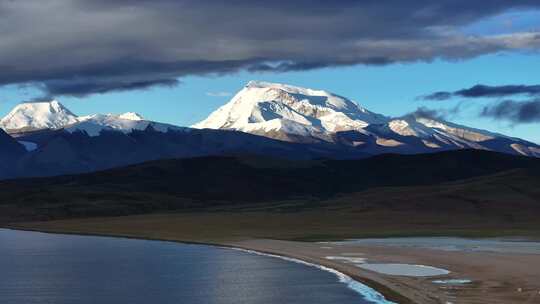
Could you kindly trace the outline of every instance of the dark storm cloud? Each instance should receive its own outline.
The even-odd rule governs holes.
[[[422,99],[439,101],[446,100],[456,97],[472,98],[493,97],[503,97],[523,94],[532,96],[536,95],[540,95],[540,85],[508,85],[498,86],[476,85],[473,87],[452,92],[438,92],[422,97]]]
[[[408,117],[416,119],[422,119],[420,118],[426,119],[441,120],[445,120],[449,114],[450,113],[446,110],[440,109],[432,109],[422,106],[420,107],[419,107],[414,111],[405,115],[404,117]]]
[[[44,92],[48,92],[50,96],[67,95],[82,97],[89,94],[103,93],[111,91],[123,91],[140,89],[144,89],[156,86],[172,87],[178,85],[179,81],[176,79],[162,79],[160,80],[138,81],[129,82],[117,81],[119,82],[109,81],[102,82],[98,81],[90,81],[84,80],[80,81],[68,80],[58,80],[44,81],[42,84]]]
[[[451,108],[437,109],[430,108],[423,106],[418,107],[416,110],[405,115],[404,117],[408,118],[419,119],[423,118],[424,119],[430,119],[442,121],[449,120],[458,117],[461,113],[467,106],[465,103],[461,102]]]
[[[453,92],[439,91],[441,92],[436,92],[431,94],[419,97],[419,99],[430,100],[434,100],[438,101],[447,100],[455,96]]]
[[[497,104],[485,106],[481,112],[481,116],[493,118],[499,120],[505,120],[515,124],[540,122],[540,99],[533,99],[535,100],[523,101],[505,100],[497,103]]]
[[[122,0],[116,1],[94,0],[30,0],[22,1],[0,0],[0,84],[37,84],[46,94],[83,96],[88,94],[148,87],[152,85],[173,85],[175,79],[189,75],[216,75],[244,70],[267,72],[281,72],[360,64],[378,65],[399,62],[429,61],[438,58],[452,60],[469,58],[484,54],[505,51],[540,49],[540,36],[536,32],[491,36],[468,36],[460,33],[460,28],[487,17],[518,8],[540,8],[538,0],[488,0],[484,1],[456,0],[381,1],[325,0],[270,1],[250,0],[211,1],[179,0]]]

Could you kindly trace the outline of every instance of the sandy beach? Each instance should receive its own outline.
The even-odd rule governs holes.
[[[540,271],[537,265],[540,265],[540,255],[515,253],[450,251],[421,248],[408,248],[389,246],[340,245],[272,240],[248,240],[229,244],[229,245],[293,257],[327,266],[347,274],[379,290],[381,285],[386,289],[380,291],[388,295],[397,293],[416,303],[540,303]],[[362,269],[344,259],[327,259],[336,256],[362,258],[371,262],[384,263],[402,263],[434,266],[450,270],[450,274],[434,277],[415,277],[386,275]],[[436,279],[469,279],[472,283],[451,285],[432,283]]]

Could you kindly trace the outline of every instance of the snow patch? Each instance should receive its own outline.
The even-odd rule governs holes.
[[[367,259],[365,258],[354,257],[336,256],[327,256],[326,259],[331,260],[343,261],[349,263],[357,264],[361,264],[366,263]]]
[[[69,132],[82,131],[86,132],[90,136],[98,136],[101,131],[119,131],[125,133],[129,133],[135,130],[146,130],[150,125],[155,131],[165,132],[172,130],[185,130],[185,128],[175,126],[167,124],[160,123],[139,119],[141,116],[135,113],[126,113],[121,115],[107,114],[98,114],[82,117],[81,117],[79,122],[65,128],[65,130]]]
[[[404,144],[400,142],[392,139],[378,138],[377,137],[376,142],[377,144],[381,146],[388,147],[395,147],[403,145]]]
[[[433,280],[432,282],[436,284],[451,285],[456,285],[467,284],[472,283],[472,280],[468,279],[449,279],[445,280]]]
[[[23,145],[28,152],[36,150],[38,147],[39,146],[35,143],[27,141],[18,141],[19,143]]]
[[[436,148],[441,148],[441,146],[433,142],[428,141],[426,140],[422,140],[423,144],[428,147],[431,148],[438,149]]]
[[[117,117],[121,119],[132,120],[137,121],[144,120],[144,119],[140,114],[133,112],[128,112],[121,114]]]

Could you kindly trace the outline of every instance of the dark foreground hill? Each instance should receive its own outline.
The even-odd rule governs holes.
[[[289,210],[317,208],[322,202],[345,201],[372,209],[392,207],[419,213],[436,210],[467,210],[471,206],[482,212],[490,212],[493,207],[511,217],[515,206],[519,206],[519,212],[540,215],[540,159],[483,151],[461,150],[431,154],[411,155],[384,155],[358,160],[345,160],[295,161],[255,157],[209,157],[163,160],[87,174],[43,178],[19,179],[0,182],[0,221],[10,221],[138,214],[159,212],[205,210],[220,208],[251,208],[258,206],[273,208],[287,202]],[[421,205],[430,201],[450,199],[448,203]],[[493,189],[494,181],[503,186]],[[496,198],[496,206],[489,205]],[[492,189],[483,194],[481,189]],[[414,201],[408,200],[413,196],[418,198]]]

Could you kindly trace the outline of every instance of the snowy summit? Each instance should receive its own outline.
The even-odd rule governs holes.
[[[328,134],[339,131],[352,130],[361,130],[369,124],[383,123],[389,120],[385,116],[373,113],[361,107],[349,99],[321,90],[315,90],[283,84],[255,81],[251,81],[226,104],[211,114],[208,118],[193,126],[195,128],[230,129],[257,134],[274,133],[276,138],[285,139],[291,136],[300,136],[318,138],[328,140]]]
[[[56,100],[51,101],[29,102],[18,104],[10,113],[0,120],[0,127],[10,133],[22,133],[35,130],[48,129],[63,129],[69,132],[79,131],[83,131],[92,136],[98,136],[102,130],[119,131],[128,133],[134,130],[144,130],[150,126],[156,131],[166,132],[170,129],[177,130],[184,130],[185,128],[175,126],[146,120],[139,114],[132,112],[128,112],[121,114],[96,114],[84,116],[77,116]]]
[[[52,129],[60,128],[78,121],[77,116],[70,111],[57,101],[53,100],[51,101],[43,101],[22,103],[18,105],[3,118],[0,121],[0,126],[6,130],[23,130],[51,128]]]
[[[192,126],[193,128],[226,129],[240,131],[282,140],[297,142],[324,142],[344,144],[361,148],[370,153],[419,153],[458,149],[481,149],[535,156],[540,156],[540,150],[538,145],[519,139],[451,123],[437,118],[414,115],[392,118],[372,112],[344,97],[325,91],[298,87],[285,84],[251,81],[232,98],[229,102],[210,114],[208,118]]]

